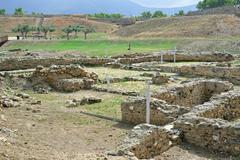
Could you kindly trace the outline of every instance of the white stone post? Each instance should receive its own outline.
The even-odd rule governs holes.
[[[161,53],[161,65],[163,62],[163,53],[161,51],[160,55]]]
[[[177,50],[175,46],[175,50],[173,51],[174,63],[176,63],[176,54]]]
[[[150,117],[151,119],[150,114],[150,109],[151,95],[150,87],[151,81],[147,81],[146,97],[146,123],[149,124],[150,124]]]
[[[110,88],[110,82],[111,78],[107,73],[106,77],[107,87],[108,92]]]

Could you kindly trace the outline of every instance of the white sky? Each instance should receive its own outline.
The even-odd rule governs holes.
[[[185,6],[197,4],[197,3],[202,0],[130,0],[137,3],[143,6],[147,7],[164,8],[180,7]]]

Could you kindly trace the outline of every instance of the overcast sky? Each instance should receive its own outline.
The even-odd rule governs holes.
[[[197,3],[202,0],[130,0],[137,3],[143,6],[150,7],[164,8],[179,7],[191,5],[197,4]]]

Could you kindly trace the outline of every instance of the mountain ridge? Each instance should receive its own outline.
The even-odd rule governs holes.
[[[169,15],[175,14],[176,13],[180,10],[184,10],[186,12],[196,9],[196,5],[174,8],[151,8],[142,6],[136,3],[129,0],[93,0],[89,1],[81,0],[71,0],[71,2],[68,0],[40,0],[42,1],[37,0],[33,0],[26,2],[26,0],[7,0],[9,1],[4,1],[0,2],[0,8],[2,8],[6,9],[8,13],[13,13],[15,8],[22,8],[29,13],[35,12],[39,13],[50,14],[91,14],[103,12],[106,13],[119,13],[128,16],[133,16],[138,15],[144,11],[149,11],[153,12],[157,10],[160,10]],[[43,6],[45,7],[40,7]]]

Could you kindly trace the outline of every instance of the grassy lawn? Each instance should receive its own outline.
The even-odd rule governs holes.
[[[124,100],[124,96],[114,95],[114,97],[109,98],[105,99],[100,103],[89,105],[85,105],[83,106],[86,111],[92,113],[104,116],[107,116],[115,118],[121,118],[121,104]]]
[[[130,53],[142,53],[163,50],[170,49],[174,48],[175,44],[176,43],[172,40],[159,40],[155,39],[149,40],[118,40],[100,39],[96,40],[92,39],[84,40],[80,39],[77,39],[73,40],[63,40],[41,41],[16,41],[11,43],[6,49],[17,49],[15,48],[27,49],[33,51],[78,51],[82,53],[83,54],[91,56],[106,56],[123,54]],[[128,45],[130,41],[132,50],[128,52]]]

